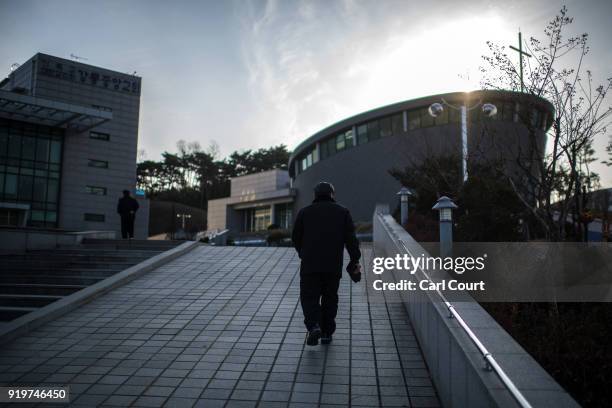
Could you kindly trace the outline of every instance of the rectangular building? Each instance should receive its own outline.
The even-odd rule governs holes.
[[[141,78],[134,75],[110,70],[44,54],[38,53],[11,73],[8,78],[0,82],[0,224],[36,226],[78,231],[93,230],[120,230],[120,221],[115,207],[123,189],[135,192]],[[136,217],[135,238],[146,238],[148,234],[148,201],[136,195],[141,207]]]
[[[268,229],[271,225],[281,229],[289,229],[292,221],[293,202],[295,197],[295,191],[290,186],[290,179],[287,171],[275,169],[268,171],[237,177],[231,179],[231,193],[229,197],[208,201],[207,228],[210,231],[229,229],[232,233],[247,232],[255,232]]]

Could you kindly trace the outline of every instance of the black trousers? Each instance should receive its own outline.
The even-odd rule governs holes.
[[[338,291],[341,275],[319,273],[321,274],[307,274],[301,275],[300,282],[300,301],[305,319],[304,320],[307,330],[309,330],[318,324],[323,332],[327,334],[333,334],[336,328],[335,318],[337,313],[338,305]]]
[[[121,231],[122,237],[123,239],[132,238],[134,237],[134,229],[135,215],[131,214],[124,214],[126,215],[121,215]]]

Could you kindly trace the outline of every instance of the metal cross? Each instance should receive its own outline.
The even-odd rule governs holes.
[[[531,57],[531,55],[526,52],[523,51],[522,46],[522,35],[519,29],[518,37],[519,47],[518,49],[510,44],[510,48],[518,52],[519,53],[520,69],[520,76],[521,92],[525,91],[524,90],[523,71],[523,55],[528,56],[526,57]]]

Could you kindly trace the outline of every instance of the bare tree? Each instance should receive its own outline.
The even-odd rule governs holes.
[[[563,240],[566,236],[565,225],[570,214],[578,232],[587,227],[582,216],[588,193],[598,185],[599,176],[591,170],[590,165],[596,159],[593,144],[596,137],[603,137],[610,122],[612,109],[609,105],[608,92],[612,86],[612,78],[608,78],[604,85],[595,85],[591,71],[584,68],[585,57],[589,52],[587,33],[566,37],[566,32],[573,21],[565,6],[544,28],[544,41],[531,37],[527,43],[527,51],[532,55],[526,62],[524,80],[520,74],[520,69],[506,52],[506,47],[488,42],[489,54],[483,56],[484,64],[481,68],[483,76],[481,83],[484,89],[504,89],[518,92],[524,84],[524,94],[517,93],[519,123],[527,127],[532,147],[530,158],[519,152],[513,165],[520,169],[520,178],[508,178],[515,192],[526,208],[545,230],[548,240]],[[537,132],[541,131],[542,121],[527,94],[547,99],[554,106],[553,118],[544,118],[544,122],[551,124],[547,136],[547,146],[538,145]]]

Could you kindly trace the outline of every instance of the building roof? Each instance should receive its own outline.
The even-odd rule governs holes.
[[[291,173],[291,165],[297,156],[318,142],[335,133],[370,120],[386,116],[401,111],[428,107],[431,103],[439,102],[443,99],[447,101],[456,101],[468,100],[468,103],[473,103],[480,100],[484,103],[495,100],[495,101],[502,100],[515,101],[520,98],[528,98],[536,104],[539,105],[548,112],[554,112],[554,107],[548,100],[531,95],[519,92],[499,90],[480,90],[471,92],[457,92],[433,95],[404,101],[392,104],[366,111],[342,120],[325,128],[306,139],[294,149],[289,159],[289,168]],[[550,116],[547,125],[548,128],[552,123],[552,116]]]
[[[74,129],[79,132],[84,132],[105,122],[112,120],[113,116],[112,112],[107,111],[94,108],[61,102],[19,94],[12,92],[0,90],[0,118],[13,119],[43,125],[68,129]]]

